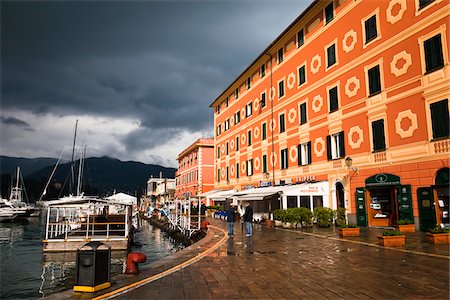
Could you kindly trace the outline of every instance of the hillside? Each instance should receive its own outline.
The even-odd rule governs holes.
[[[33,159],[25,158],[21,158],[5,156],[0,156],[0,174],[9,174],[15,177],[16,170],[19,165],[23,176],[33,173],[43,168],[54,165],[58,160],[54,158],[31,158]]]
[[[84,165],[83,190],[86,194],[102,196],[112,194],[114,190],[123,192],[139,196],[145,192],[147,179],[152,176],[157,177],[161,176],[164,178],[174,178],[176,169],[163,167],[162,166],[129,161],[125,162],[109,157],[101,157],[99,158],[87,158]],[[24,176],[28,195],[31,201],[38,200],[54,167],[50,165]],[[69,193],[70,163],[67,163],[59,165],[53,177],[45,199],[52,199]],[[5,194],[4,188],[7,181],[2,174],[2,195]],[[78,163],[75,169],[75,177],[77,177]],[[22,167],[18,159],[17,164]]]

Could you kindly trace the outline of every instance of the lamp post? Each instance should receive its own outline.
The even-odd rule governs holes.
[[[347,157],[345,160],[345,164],[347,168],[348,169],[353,171],[353,174],[350,176],[349,181],[356,175],[358,174],[359,169],[356,167],[352,167],[353,161],[354,160],[350,157]]]

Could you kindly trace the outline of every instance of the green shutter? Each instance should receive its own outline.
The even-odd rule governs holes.
[[[436,227],[436,217],[435,206],[434,202],[433,189],[429,187],[425,187],[421,188],[418,188],[417,191],[418,198],[419,216],[420,231],[427,231],[432,228]]]
[[[357,225],[360,226],[367,226],[368,224],[366,208],[365,199],[365,188],[359,187],[361,188],[356,188],[356,205],[357,221]]]
[[[409,220],[414,223],[413,212],[412,202],[411,191],[411,185],[403,185],[398,188],[397,198],[398,202],[398,206],[399,220]]]
[[[373,142],[373,150],[375,151],[380,150],[384,150],[386,149],[385,144],[384,122],[383,118],[374,122],[372,122]]]

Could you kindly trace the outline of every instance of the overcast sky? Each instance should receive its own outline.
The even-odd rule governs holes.
[[[75,123],[79,119],[77,138],[77,145],[87,144],[87,157],[108,155],[126,161],[130,160],[176,167],[178,154],[201,136],[213,136],[213,111],[208,107],[250,63],[310,4],[313,0],[230,1],[7,1],[1,0],[1,154],[16,157],[58,157],[65,148],[65,157],[70,157]]]

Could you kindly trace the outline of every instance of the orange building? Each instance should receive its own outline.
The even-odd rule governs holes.
[[[448,223],[449,181],[449,104],[450,84],[449,47],[450,3],[443,0],[326,0],[314,2],[259,55],[211,105],[215,112],[215,189],[233,188],[240,190],[252,187],[297,183],[305,181],[328,181],[328,197],[323,205],[332,208],[345,207],[350,222],[363,226],[388,226],[399,220],[412,220],[418,229],[425,230],[439,223]],[[300,201],[290,206],[302,206]]]
[[[178,163],[178,169],[176,173],[176,186],[175,197],[179,199],[204,193],[213,189],[214,187],[214,138],[200,138],[179,154],[177,159]]]

